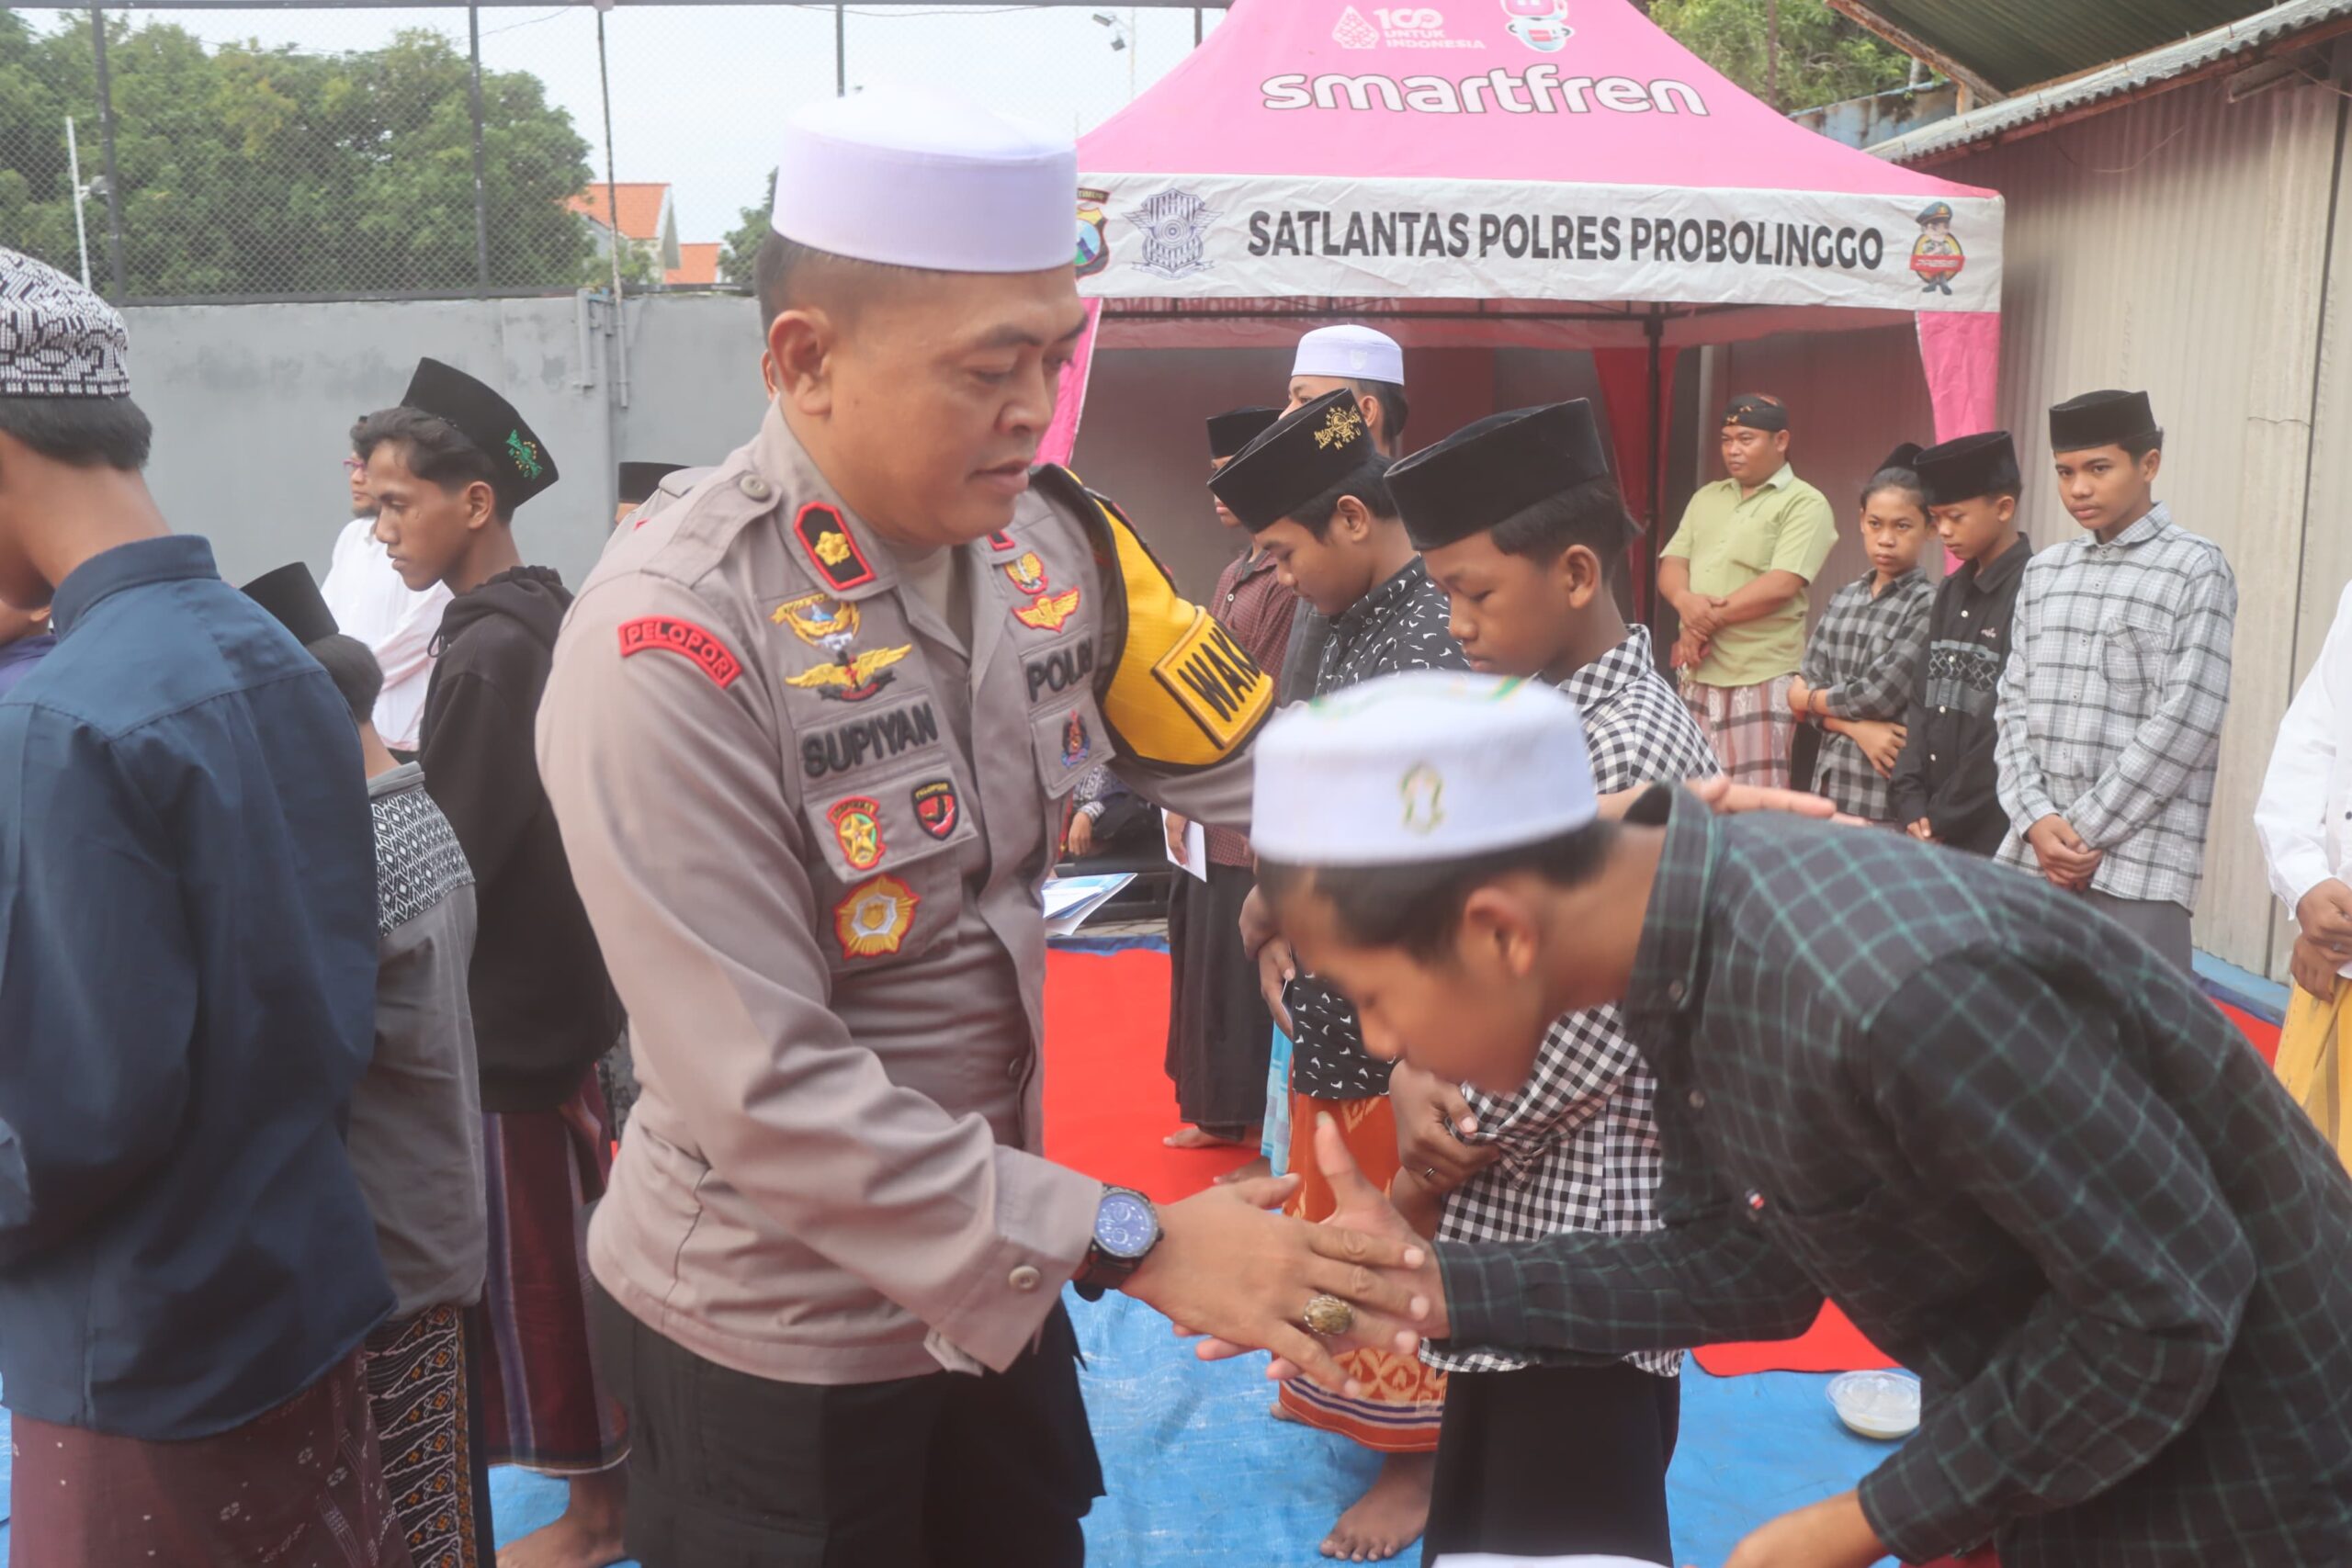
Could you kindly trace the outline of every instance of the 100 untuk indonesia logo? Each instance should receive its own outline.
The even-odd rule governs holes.
[[[1430,7],[1374,7],[1368,14],[1351,4],[1344,9],[1331,34],[1343,48],[1486,49],[1486,39],[1448,38],[1442,13]],[[1528,48],[1544,53],[1560,51],[1573,33],[1566,24],[1568,0],[1498,0],[1505,16],[1505,31]]]

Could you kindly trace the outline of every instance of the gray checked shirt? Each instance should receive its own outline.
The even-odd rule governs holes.
[[[2038,821],[2055,813],[2103,857],[2091,886],[2113,897],[2196,905],[2228,694],[2236,593],[2233,573],[2218,545],[2179,528],[2162,502],[2109,544],[2086,534],[2033,557],[2021,584],[1997,708],[1999,795],[2012,825],[1997,858],[2033,871],[2039,863],[2024,834]]]
[[[1904,722],[1918,684],[1920,656],[1928,642],[1936,585],[1915,569],[1876,593],[1874,570],[1844,586],[1834,595],[1808,640],[1800,673],[1807,684],[1821,693],[1827,714],[1841,720]],[[1889,778],[1881,775],[1851,736],[1824,732],[1811,787],[1829,799],[1841,810],[1874,822],[1890,819]]]
[[[1450,1196],[1435,1239],[1446,1242],[1530,1242],[1568,1230],[1627,1235],[1658,1228],[1654,1199],[1661,1177],[1656,1078],[1626,1033],[1618,1008],[1608,1005],[1562,1016],[1550,1026],[1528,1082],[1512,1096],[1498,1098],[1462,1087],[1481,1125],[1465,1142],[1499,1145],[1502,1156]],[[1647,629],[1636,626],[1612,651],[1571,675],[1561,687],[1581,711],[1596,789],[1608,794],[1652,784],[1716,776],[1722,770],[1710,743],[1675,689],[1658,673]],[[1442,1371],[1503,1371],[1528,1366],[1529,1359],[1488,1348],[1425,1349],[1422,1359]],[[1679,1373],[1680,1351],[1639,1351],[1624,1359],[1657,1376]]]

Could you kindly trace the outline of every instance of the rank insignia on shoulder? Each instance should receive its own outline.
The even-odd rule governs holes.
[[[837,906],[834,914],[836,936],[845,957],[853,959],[885,956],[900,952],[921,898],[905,882],[886,874],[850,890]]]
[[[852,869],[862,872],[870,870],[880,863],[888,848],[881,835],[878,802],[868,796],[852,796],[837,801],[827,812],[827,820],[833,829],[838,844]]]
[[[875,695],[896,678],[888,669],[907,658],[912,651],[911,644],[894,648],[875,649],[854,656],[845,652],[837,662],[818,665],[797,675],[785,677],[786,685],[816,692],[820,697],[833,701],[862,702]]]
[[[942,779],[917,784],[911,791],[911,801],[918,823],[926,834],[935,840],[944,840],[953,834],[960,816],[960,807],[955,785],[951,780]]]
[[[714,636],[694,622],[668,616],[640,616],[623,623],[618,629],[619,653],[625,659],[648,650],[668,651],[691,660],[720,689],[728,688],[743,672],[740,660]]]
[[[1062,761],[1066,769],[1075,768],[1085,762],[1091,754],[1091,738],[1082,713],[1073,708],[1064,728],[1062,749]]]
[[[988,537],[992,550],[999,552],[1008,552],[1018,548],[1017,543],[1007,531],[1000,530],[990,534]]]
[[[1024,552],[1013,561],[1005,565],[1003,570],[1008,580],[1023,592],[1034,596],[1043,593],[1049,584],[1042,560],[1035,552]]]
[[[859,608],[823,593],[810,593],[786,601],[770,613],[773,623],[787,627],[801,642],[838,651],[858,632],[861,624]]]
[[[1015,618],[1027,627],[1049,632],[1058,631],[1077,611],[1080,601],[1080,590],[1072,587],[1058,593],[1047,595],[1014,611]]]
[[[831,506],[813,502],[803,506],[796,517],[793,532],[822,580],[837,592],[862,587],[876,581],[876,573],[856,543],[841,513]]]

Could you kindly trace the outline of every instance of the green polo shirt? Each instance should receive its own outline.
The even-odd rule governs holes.
[[[1837,538],[1834,517],[1826,497],[1784,465],[1764,485],[1744,499],[1737,481],[1727,479],[1703,486],[1692,496],[1679,525],[1660,554],[1688,561],[1691,591],[1712,597],[1726,597],[1771,570],[1789,570],[1811,583],[1823,566]],[[1751,686],[1798,671],[1804,649],[1807,599],[1801,593],[1770,615],[1721,630],[1691,676],[1697,682],[1720,687]]]

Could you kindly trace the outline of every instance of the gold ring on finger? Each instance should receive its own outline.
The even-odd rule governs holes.
[[[1353,1309],[1347,1302],[1330,1294],[1317,1294],[1306,1304],[1301,1320],[1307,1330],[1319,1336],[1333,1337],[1346,1334],[1353,1325]]]

